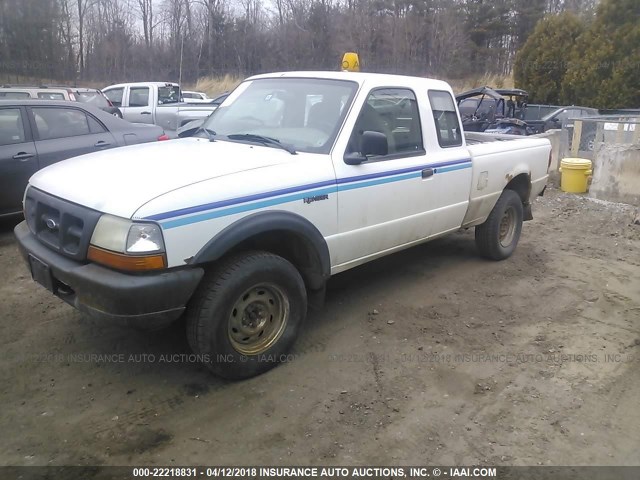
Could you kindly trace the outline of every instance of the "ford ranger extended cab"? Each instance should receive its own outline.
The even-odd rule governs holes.
[[[25,220],[14,231],[34,280],[76,308],[106,322],[120,322],[157,329],[185,315],[189,344],[211,371],[226,378],[245,378],[264,372],[286,357],[304,321],[308,304],[321,304],[328,277],[374,259],[464,228],[474,227],[478,253],[492,260],[509,258],[518,243],[523,220],[531,219],[531,203],[545,188],[550,157],[549,140],[537,138],[496,139],[481,133],[466,141],[451,88],[445,82],[415,77],[343,72],[291,72],[253,76],[242,83],[204,124],[194,137],[79,156],[39,171],[31,178],[24,197]]]

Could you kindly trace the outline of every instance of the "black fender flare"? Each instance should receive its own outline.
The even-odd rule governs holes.
[[[205,244],[189,263],[194,264],[200,264],[212,262],[219,259],[241,243],[261,234],[276,231],[287,232],[304,241],[307,250],[311,253],[312,263],[311,268],[301,272],[309,288],[314,289],[323,288],[325,282],[331,275],[331,264],[329,251],[326,241],[315,225],[305,218],[297,214],[286,211],[264,211],[254,213],[240,219],[224,228]]]

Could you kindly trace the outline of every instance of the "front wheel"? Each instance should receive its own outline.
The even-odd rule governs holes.
[[[288,358],[288,354],[306,317],[307,301],[304,283],[297,269],[284,258],[267,252],[249,252],[233,256],[223,261],[203,279],[202,283],[189,305],[186,317],[188,341],[192,349],[212,372],[227,379],[239,379],[248,378],[265,372]]]
[[[484,223],[475,227],[475,237],[477,248],[482,256],[494,260],[502,260],[510,257],[516,247],[521,234],[523,218],[523,204],[518,194],[512,190],[504,190],[493,209]]]

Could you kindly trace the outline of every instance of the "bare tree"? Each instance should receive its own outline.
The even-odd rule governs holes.
[[[30,72],[74,79],[112,81],[155,78],[177,80],[181,76],[191,82],[201,75],[235,74],[244,75],[271,70],[296,69],[338,69],[341,56],[345,51],[358,51],[363,69],[372,71],[455,76],[467,76],[474,73],[509,73],[515,52],[527,37],[539,18],[549,12],[582,9],[591,11],[596,0],[0,0],[0,71],[21,74]]]
[[[153,42],[153,30],[154,26],[153,19],[153,0],[138,0],[138,4],[140,11],[143,27],[143,32],[144,36],[145,44],[148,49],[151,49]]]

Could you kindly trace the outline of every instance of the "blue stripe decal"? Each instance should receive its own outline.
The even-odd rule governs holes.
[[[345,191],[349,190],[362,188],[375,185],[385,184],[408,179],[413,178],[421,177],[421,172],[414,172],[407,174],[398,176],[382,178],[383,179],[369,181],[358,183],[354,183],[350,185],[338,185],[338,191]]]
[[[203,221],[209,220],[220,217],[267,207],[299,200],[309,196],[336,193],[336,187],[334,187],[310,191],[302,193],[281,197],[271,199],[248,204],[241,205],[221,210],[211,211],[200,214],[168,221],[162,223],[163,229],[169,229]]]
[[[155,220],[161,220],[189,214],[236,204],[248,202],[290,193],[312,189],[327,186],[331,186],[335,185],[335,179],[322,182],[297,186],[263,193],[234,198],[202,205],[180,209],[153,215],[144,218]]]
[[[471,168],[471,158],[434,164],[351,177],[303,185],[230,199],[153,215],[145,218],[153,220],[160,220],[164,229],[169,229],[234,214],[268,207],[303,199],[310,196],[320,195],[384,184],[421,177],[421,171],[426,168],[433,168],[435,174]],[[165,221],[161,220],[197,213],[201,214]],[[329,186],[331,188],[318,188]]]
[[[446,167],[436,168],[434,172],[435,173],[444,173],[448,172],[462,169],[471,168],[471,164],[469,163],[470,164],[461,165],[457,165]]]
[[[440,167],[444,167],[452,165],[460,165],[470,163],[472,159],[469,158],[444,162],[436,164],[426,165],[413,167],[392,171],[381,172],[358,176],[342,178],[337,180],[337,184],[346,183],[351,183],[351,182],[369,179],[385,177],[405,173],[422,171],[423,169],[428,168],[439,169]]]

